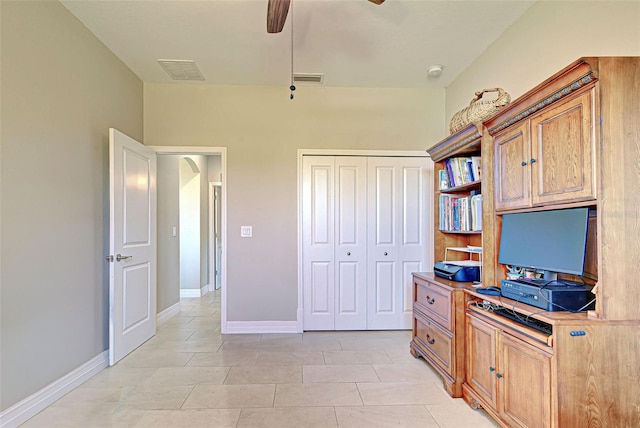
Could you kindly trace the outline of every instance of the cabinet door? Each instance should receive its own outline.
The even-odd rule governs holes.
[[[539,115],[531,118],[532,155],[530,160],[532,175],[532,201],[534,205],[595,199],[596,195],[595,174],[595,128],[592,98],[592,92],[587,92]]]
[[[468,315],[466,319],[467,336],[466,337],[467,348],[466,361],[466,383],[489,405],[494,409],[497,409],[496,372],[497,329],[490,325],[472,316]]]
[[[505,334],[501,333],[498,340],[498,353],[499,363],[497,375],[500,407],[499,411],[502,418],[512,427],[542,428],[551,426],[551,401],[550,362],[551,356],[519,340]]]
[[[501,210],[519,208],[530,206],[530,183],[531,171],[529,166],[530,154],[530,143],[528,121],[525,122],[494,137],[495,156],[495,210]]]

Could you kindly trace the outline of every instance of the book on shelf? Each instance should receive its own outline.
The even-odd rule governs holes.
[[[447,171],[444,169],[439,171],[439,186],[440,190],[444,190],[449,188],[450,187],[451,187],[449,183],[449,177]]]
[[[480,156],[467,156],[463,157],[455,157],[449,158],[444,161],[444,167],[443,171],[447,173],[443,173],[439,176],[441,184],[446,175],[448,184],[447,188],[460,186],[480,180]]]
[[[468,195],[450,194],[441,194],[439,197],[439,229],[442,231],[458,231],[463,232],[482,231],[482,197],[480,193],[473,193]]]
[[[472,156],[471,159],[472,168],[472,172],[474,177],[474,181],[477,181],[481,179],[481,157],[479,156]]]

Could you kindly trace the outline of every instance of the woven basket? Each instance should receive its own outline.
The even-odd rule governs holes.
[[[489,88],[475,93],[475,97],[471,100],[470,105],[456,113],[452,118],[450,122],[450,130],[451,134],[455,133],[470,123],[481,121],[488,118],[496,113],[503,107],[509,104],[511,98],[509,94],[500,88]],[[497,99],[490,101],[480,101],[482,95],[487,92],[498,92]]]

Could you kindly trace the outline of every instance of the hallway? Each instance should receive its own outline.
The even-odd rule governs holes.
[[[21,427],[172,427],[239,427],[320,427],[368,427],[477,428],[498,426],[482,411],[474,411],[460,399],[452,399],[446,393],[440,379],[423,360],[413,358],[409,352],[410,331],[354,332],[316,332],[300,334],[266,334],[220,335],[220,290],[199,298],[181,299],[181,313],[158,327],[157,335],[114,366],[106,369],[25,423]]]

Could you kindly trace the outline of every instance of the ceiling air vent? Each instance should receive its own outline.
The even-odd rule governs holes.
[[[323,84],[323,73],[294,73],[293,78],[294,83],[322,84]]]
[[[195,62],[191,60],[169,60],[159,59],[158,62],[173,80],[184,80],[188,81],[195,80],[205,80],[204,76],[202,75]]]

